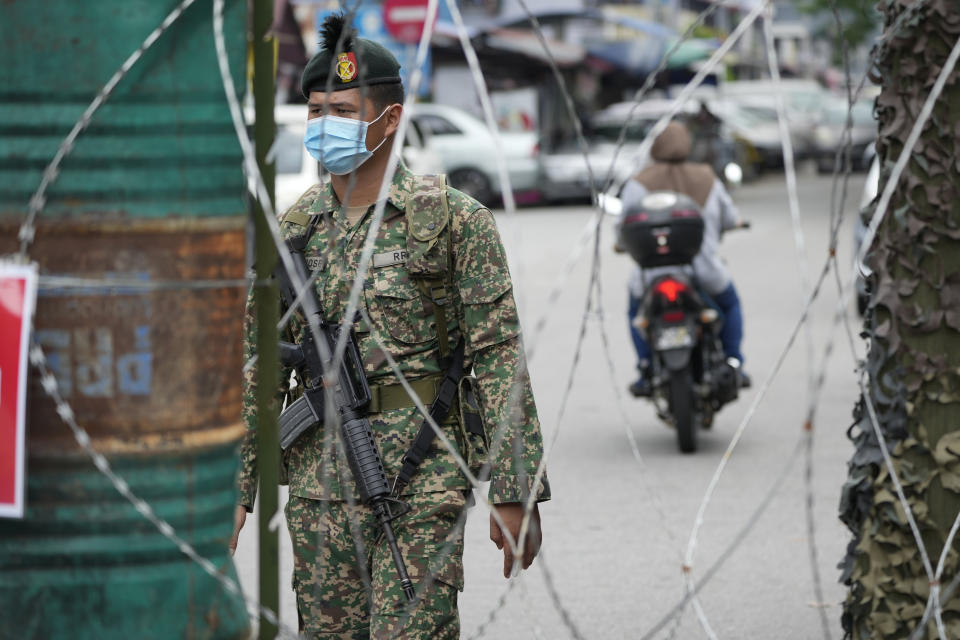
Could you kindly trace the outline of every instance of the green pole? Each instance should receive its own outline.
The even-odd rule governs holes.
[[[259,525],[259,599],[263,607],[279,612],[278,537],[276,530],[270,531],[269,522],[278,509],[279,453],[277,422],[276,391],[279,385],[278,348],[278,292],[276,286],[272,284],[256,288],[255,299],[257,326],[257,352],[259,359],[257,371],[257,455],[260,484]],[[253,87],[255,114],[254,136],[257,162],[271,199],[274,199],[275,168],[265,159],[275,137],[274,105],[275,85],[275,40],[268,32],[273,22],[273,0],[253,0]],[[267,282],[277,265],[277,253],[259,203],[255,203],[256,276],[259,282]],[[260,616],[259,640],[269,640],[277,635],[277,627]]]

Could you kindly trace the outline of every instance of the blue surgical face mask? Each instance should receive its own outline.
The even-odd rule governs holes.
[[[377,149],[385,142],[386,137],[372,150],[366,149],[366,136],[369,124],[376,122],[386,113],[387,108],[372,122],[328,115],[308,120],[304,142],[306,148],[311,156],[321,163],[328,172],[335,175],[345,175],[354,170],[370,158]]]

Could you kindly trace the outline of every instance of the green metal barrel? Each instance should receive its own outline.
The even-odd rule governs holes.
[[[40,288],[33,338],[43,348],[65,398],[95,449],[105,455],[118,476],[186,541],[228,578],[237,579],[226,545],[232,530],[240,423],[241,339],[244,286],[223,283],[244,278],[246,201],[241,158],[218,69],[209,0],[198,0],[163,34],[119,84],[60,167],[60,175],[48,190],[29,254],[45,276],[69,276]],[[195,563],[128,501],[92,463],[33,374],[29,387],[27,430],[28,467],[26,516],[21,520],[0,520],[0,638],[243,638],[250,633],[245,603]],[[120,66],[179,3],[175,0],[98,0],[94,2],[6,0],[0,19],[0,255],[17,251],[17,231],[47,164],[84,110]],[[227,0],[224,27],[234,84],[243,88],[246,68],[246,1]],[[133,279],[147,287],[109,285],[113,278]]]

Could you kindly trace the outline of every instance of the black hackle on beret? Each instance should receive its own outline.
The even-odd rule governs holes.
[[[351,51],[353,48],[353,40],[357,32],[351,27],[346,27],[346,33],[343,32],[346,26],[346,16],[342,12],[337,14],[333,14],[327,17],[320,26],[321,47],[333,53],[340,51]],[[343,42],[339,41],[343,36]]]

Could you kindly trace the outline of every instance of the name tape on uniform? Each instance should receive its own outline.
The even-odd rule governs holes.
[[[373,266],[376,268],[386,267],[395,265],[405,263],[409,255],[407,250],[396,250],[373,255]]]

